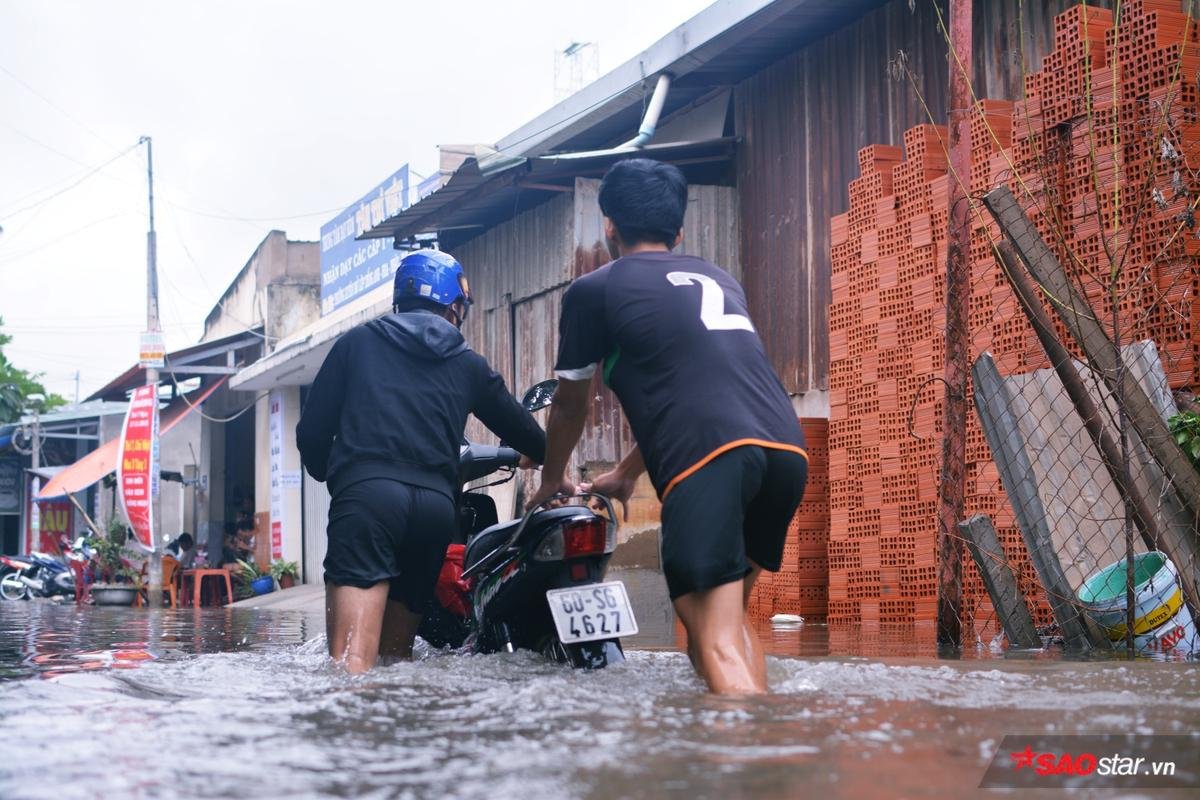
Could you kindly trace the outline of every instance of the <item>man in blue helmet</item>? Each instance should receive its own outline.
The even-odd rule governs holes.
[[[450,254],[424,249],[403,257],[394,282],[393,313],[355,328],[336,341],[310,389],[297,430],[297,442],[305,468],[317,480],[327,482],[332,499],[329,512],[328,549],[325,561],[327,635],[330,655],[352,673],[370,670],[379,655],[410,658],[417,627],[430,601],[457,518],[454,497],[459,488],[458,459],[468,415],[472,413],[528,459],[541,464],[546,436],[531,415],[510,395],[502,378],[465,341],[459,330],[472,302],[462,266]]]

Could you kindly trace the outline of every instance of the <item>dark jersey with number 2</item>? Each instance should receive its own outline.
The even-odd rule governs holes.
[[[590,379],[599,364],[606,383],[618,396],[660,499],[665,497],[676,484],[728,449],[749,444],[804,453],[804,441],[793,407],[749,318],[743,289],[729,274],[700,258],[664,252],[649,252],[625,256],[575,281],[565,293],[560,324],[560,345],[555,374],[566,380]]]

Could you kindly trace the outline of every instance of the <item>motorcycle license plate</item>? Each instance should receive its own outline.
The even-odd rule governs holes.
[[[560,640],[566,644],[602,640],[638,634],[638,627],[623,582],[612,581],[604,583],[547,591],[546,595]]]

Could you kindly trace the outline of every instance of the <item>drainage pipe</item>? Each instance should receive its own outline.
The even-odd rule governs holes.
[[[671,82],[671,75],[663,72],[659,77],[653,93],[647,107],[637,135],[628,141],[620,145],[617,149],[639,149],[648,144],[654,135]]]

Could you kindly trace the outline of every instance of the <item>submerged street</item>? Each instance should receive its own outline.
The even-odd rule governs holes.
[[[1200,0],[676,0],[504,5],[324,2],[0,2],[0,407],[0,800],[556,799],[1200,798]]]
[[[973,792],[1005,733],[1096,732],[1189,733],[1200,718],[1200,674],[1188,663],[1064,660],[1053,655],[992,657],[986,649],[963,660],[942,660],[894,645],[903,655],[869,659],[828,654],[830,636],[824,628],[763,630],[773,694],[748,700],[706,697],[682,653],[666,640],[635,642],[627,664],[597,672],[574,671],[531,654],[471,656],[420,649],[415,662],[386,665],[354,678],[331,667],[318,614],[222,609],[150,612],[6,602],[0,605],[0,711],[5,723],[0,795],[6,798],[179,797],[625,797],[964,796]]]

